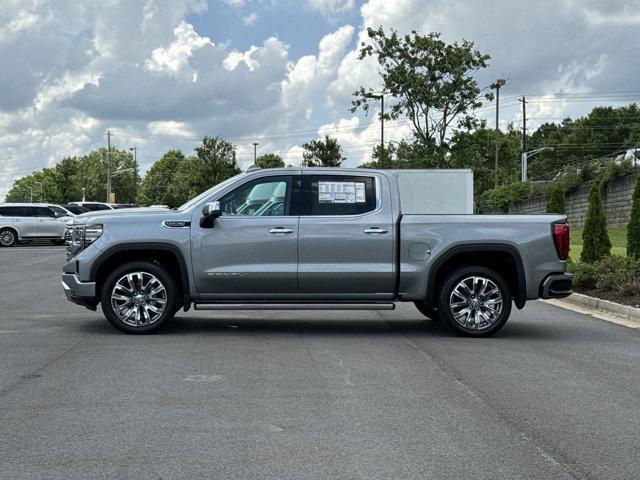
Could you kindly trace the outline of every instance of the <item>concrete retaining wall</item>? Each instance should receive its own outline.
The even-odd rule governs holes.
[[[632,203],[632,197],[636,181],[636,173],[608,182],[604,193],[603,200],[608,226],[613,227],[625,227],[629,219]],[[592,186],[586,185],[568,193],[566,197],[566,212],[570,226],[578,228],[583,226],[588,208],[588,197]],[[502,213],[515,214],[545,214],[548,198],[545,194],[518,202],[510,205],[507,212],[496,210],[486,211],[487,214],[498,214]]]

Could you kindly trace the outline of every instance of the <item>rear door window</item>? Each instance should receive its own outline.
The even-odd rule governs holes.
[[[0,207],[0,216],[7,217],[11,217],[16,216],[16,207],[12,207],[7,206],[3,207]]]
[[[302,175],[302,193],[301,216],[329,216],[358,215],[376,210],[376,193],[375,178],[370,176],[318,175]]]
[[[53,210],[47,207],[36,207],[37,216],[40,217],[46,217],[51,218],[55,217]]]
[[[16,216],[23,217],[37,217],[37,207],[23,206],[21,207],[16,207]]]

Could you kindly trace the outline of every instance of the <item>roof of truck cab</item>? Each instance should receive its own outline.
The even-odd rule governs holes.
[[[294,172],[325,173],[331,173],[335,172],[342,173],[364,174],[369,173],[390,173],[395,175],[397,171],[410,173],[413,172],[436,172],[459,173],[471,173],[472,169],[386,169],[375,169],[352,167],[282,167],[280,168],[255,169],[245,173],[252,174],[262,172],[290,173]]]

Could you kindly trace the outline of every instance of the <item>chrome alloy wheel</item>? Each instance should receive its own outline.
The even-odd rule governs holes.
[[[15,235],[13,231],[8,229],[1,232],[0,233],[0,244],[3,246],[12,246],[15,242]]]
[[[121,277],[116,283],[111,293],[111,305],[114,312],[119,319],[126,324],[133,327],[146,326],[153,324],[161,317],[165,309],[167,301],[167,295],[166,288],[156,276],[147,272],[140,271],[128,273]]]
[[[449,300],[449,306],[452,314],[456,322],[464,328],[479,331],[485,330],[491,327],[498,319],[503,309],[503,298],[500,290],[494,282],[486,277],[478,276],[471,276],[464,279],[458,283],[451,293]]]

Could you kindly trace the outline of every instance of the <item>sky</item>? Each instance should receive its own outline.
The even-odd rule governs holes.
[[[475,77],[483,88],[498,78],[508,79],[501,91],[500,126],[521,122],[519,97],[526,94],[529,126],[584,114],[597,105],[620,105],[640,100],[640,77],[637,59],[640,48],[640,0],[504,0],[367,0],[0,0],[0,199],[4,197],[15,179],[45,166],[51,166],[65,156],[81,155],[106,144],[106,130],[112,131],[113,146],[126,149],[136,146],[142,173],[169,148],[179,148],[189,155],[203,135],[221,135],[236,144],[238,163],[244,168],[253,163],[253,142],[258,142],[258,153],[277,152],[291,165],[301,164],[301,144],[327,132],[339,139],[350,167],[369,160],[372,146],[379,142],[380,129],[375,110],[367,116],[349,111],[352,94],[359,86],[381,88],[374,61],[357,59],[359,44],[367,41],[366,28],[382,26],[402,32],[440,32],[447,42],[470,40],[491,57],[490,66]],[[385,124],[385,140],[397,141],[411,134],[406,121]],[[495,103],[488,103],[477,112],[493,126]]]

